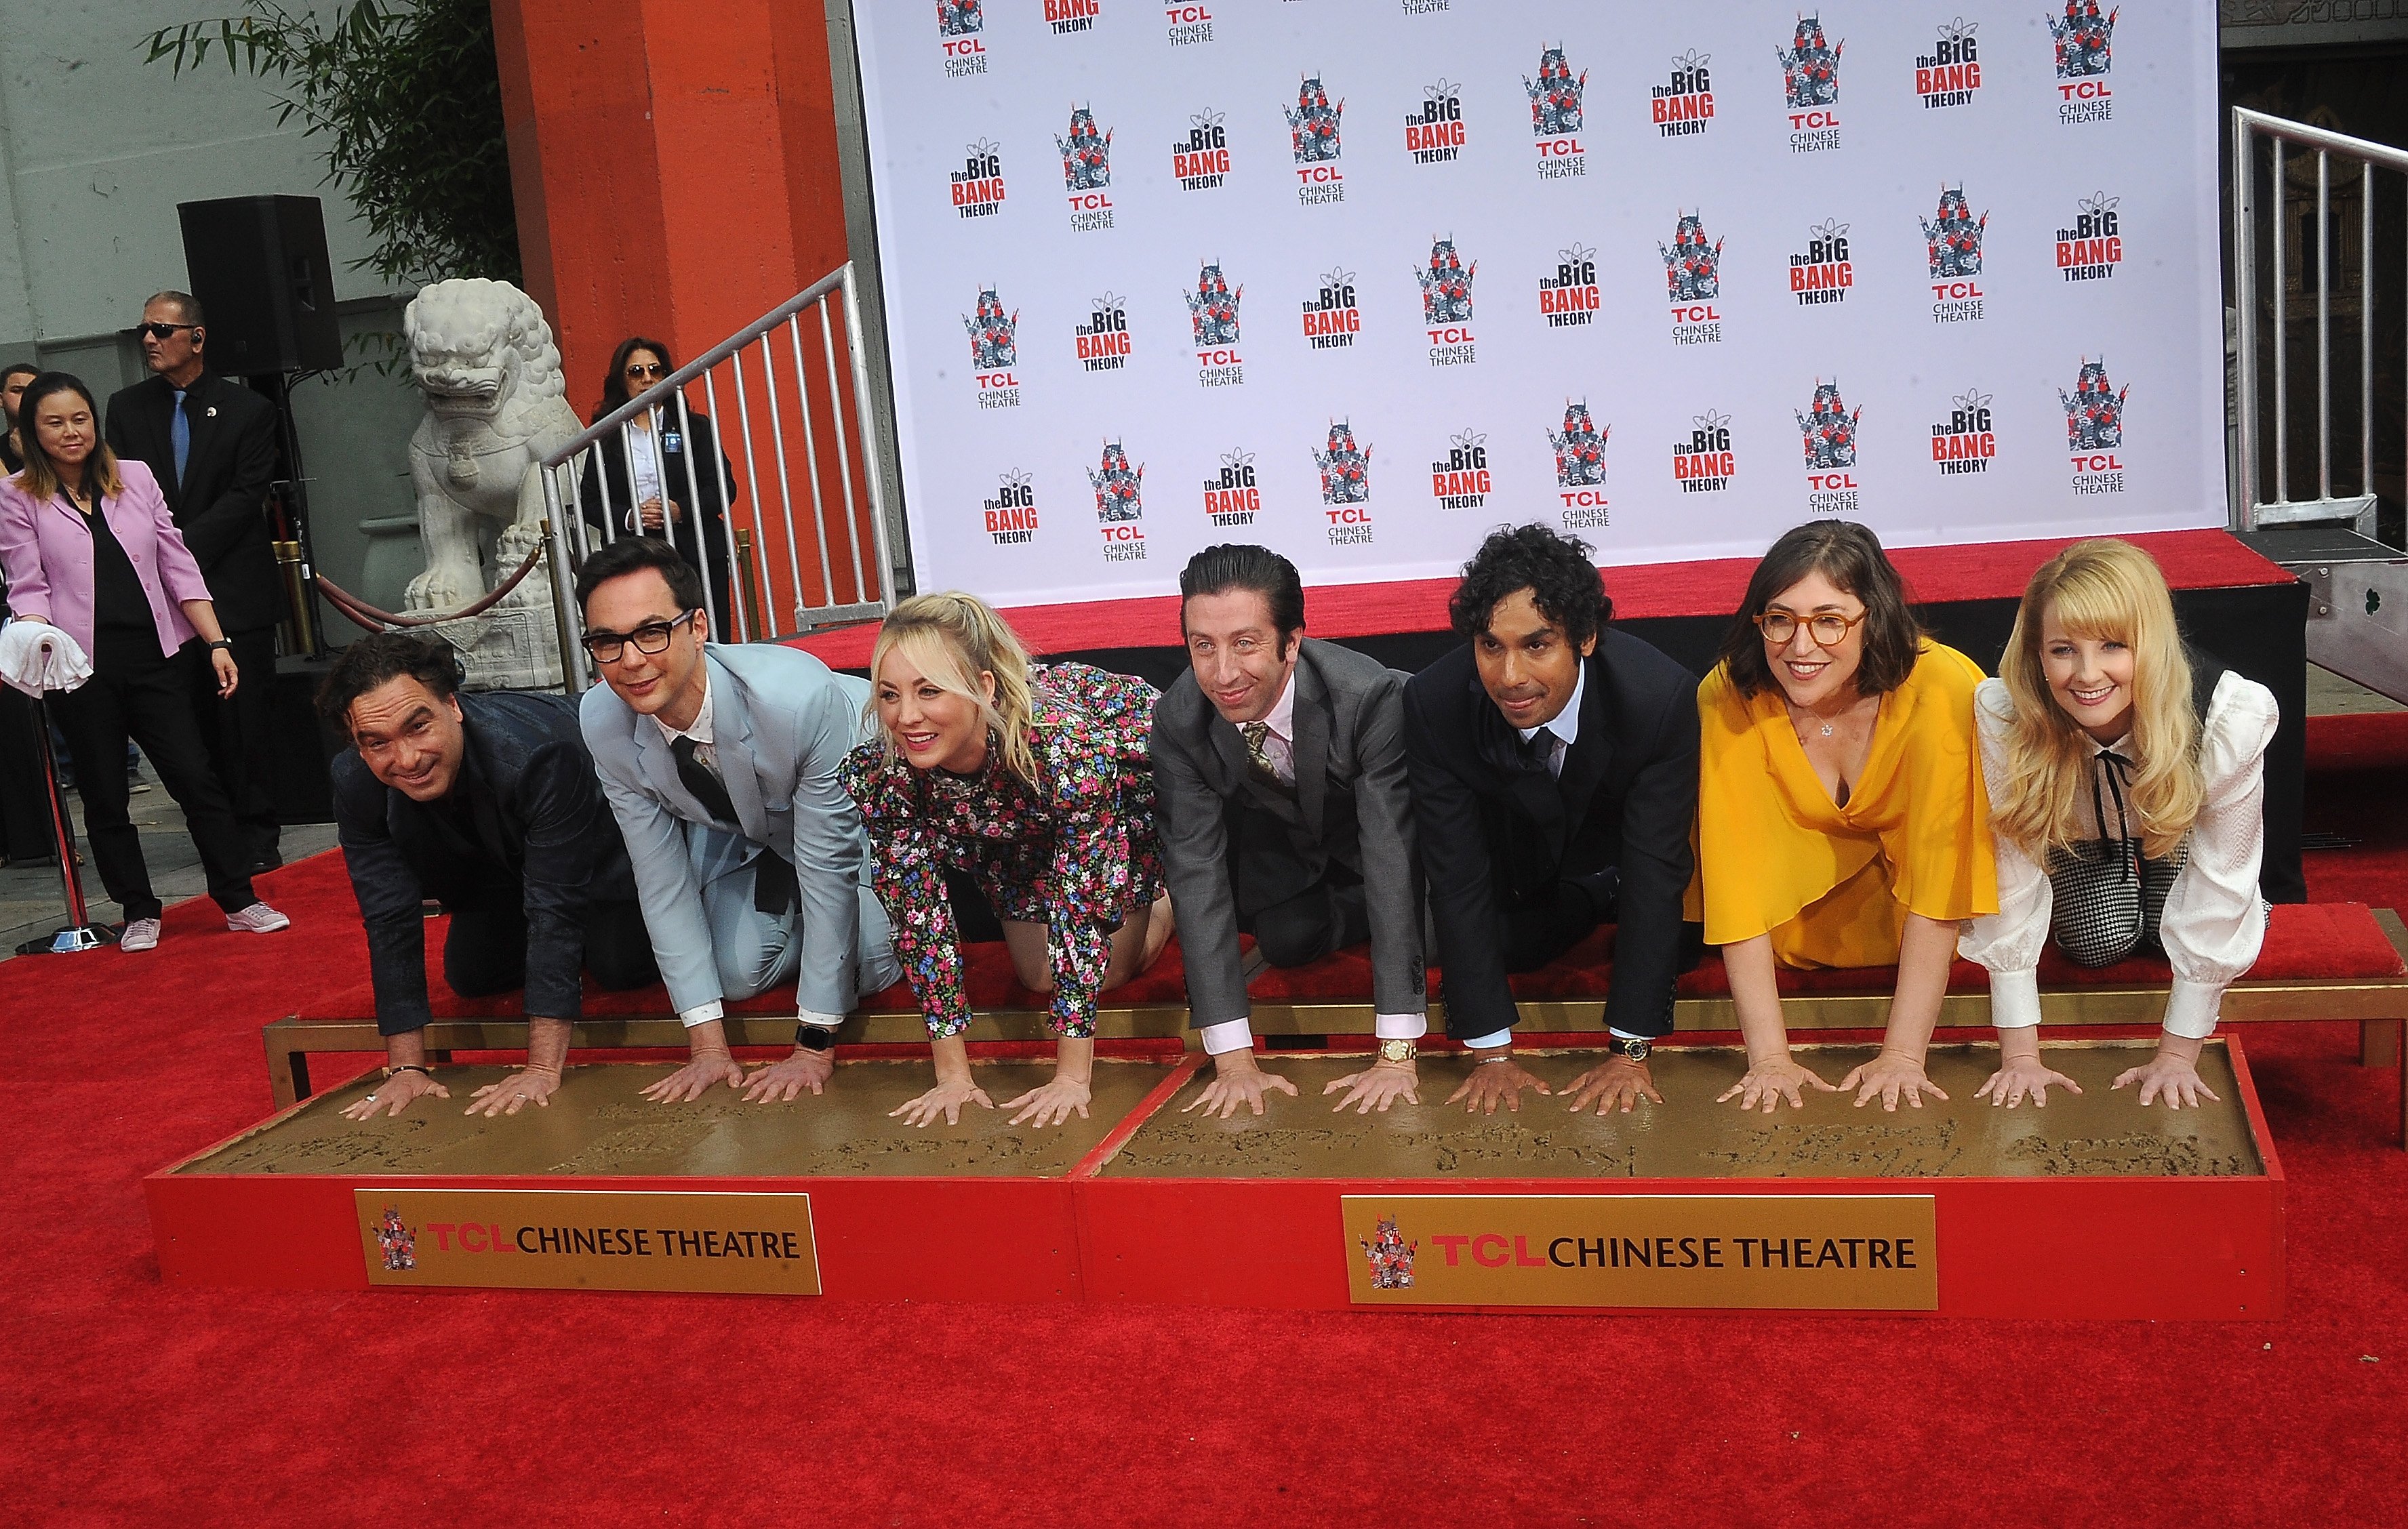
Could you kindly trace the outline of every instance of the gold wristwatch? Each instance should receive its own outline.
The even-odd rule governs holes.
[[[1380,1041],[1377,1053],[1381,1062],[1393,1064],[1409,1064],[1413,1062],[1417,1055],[1417,1042],[1412,1038],[1392,1038]]]

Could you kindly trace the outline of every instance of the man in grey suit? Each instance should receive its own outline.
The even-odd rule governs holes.
[[[1291,967],[1369,940],[1380,1056],[1374,1065],[1328,1085],[1361,1114],[1402,1097],[1417,1103],[1416,1041],[1426,1030],[1421,882],[1402,741],[1402,676],[1354,651],[1305,637],[1301,580],[1290,561],[1258,545],[1217,545],[1194,556],[1181,574],[1182,633],[1192,665],[1157,701],[1150,748],[1155,770],[1157,822],[1171,899],[1179,909],[1193,1020],[1215,1063],[1215,1078],[1194,1105],[1226,1119],[1242,1104],[1262,1115],[1268,1090],[1296,1093],[1293,1083],[1255,1065],[1239,936],[1249,932],[1268,965]]]
[[[833,1033],[861,992],[879,992],[900,977],[887,921],[864,877],[865,832],[837,776],[845,754],[860,741],[867,681],[833,673],[814,656],[777,645],[724,646],[706,642],[700,575],[670,546],[653,537],[625,537],[596,551],[580,571],[576,591],[585,619],[585,645],[606,683],[584,695],[580,722],[604,792],[626,842],[657,964],[690,1041],[689,1064],[644,1092],[658,1102],[691,1101],[723,1081],[758,1101],[820,1092],[833,1072]],[[728,1051],[723,1006],[791,979],[796,983],[796,1050],[749,1079]]]

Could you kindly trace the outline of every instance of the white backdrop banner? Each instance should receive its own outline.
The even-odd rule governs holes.
[[[1217,540],[1259,540],[1287,552],[1314,584],[1444,576],[1498,522],[1541,520],[1586,537],[1605,564],[1757,554],[1784,528],[1817,515],[1861,520],[1899,546],[2224,524],[2223,355],[2216,217],[2215,8],[2197,0],[1963,0],[1961,10],[1878,0],[1665,5],[1610,0],[885,0],[856,7],[909,515],[919,582],[1016,605],[1166,593],[1189,554]]]

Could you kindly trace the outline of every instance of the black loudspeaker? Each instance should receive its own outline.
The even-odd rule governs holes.
[[[260,195],[179,204],[179,210],[192,292],[204,307],[207,331],[205,355],[211,369],[227,376],[340,368],[344,362],[321,204],[315,196]]]

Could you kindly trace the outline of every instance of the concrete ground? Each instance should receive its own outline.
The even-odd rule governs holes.
[[[184,829],[182,814],[146,765],[142,775],[151,789],[131,800],[132,816],[141,831],[144,850],[155,892],[167,904],[206,893],[196,850]],[[64,922],[63,889],[55,865],[12,865],[0,869],[0,960],[12,959],[21,941],[50,934]],[[2309,710],[2314,715],[2406,710],[2406,707],[2312,664],[2308,674]],[[335,846],[333,824],[288,825],[282,835],[282,855],[289,864]],[[114,923],[122,918],[115,904],[107,900],[91,865],[81,867],[81,881],[93,921]],[[69,795],[70,810],[80,810],[73,795]]]

